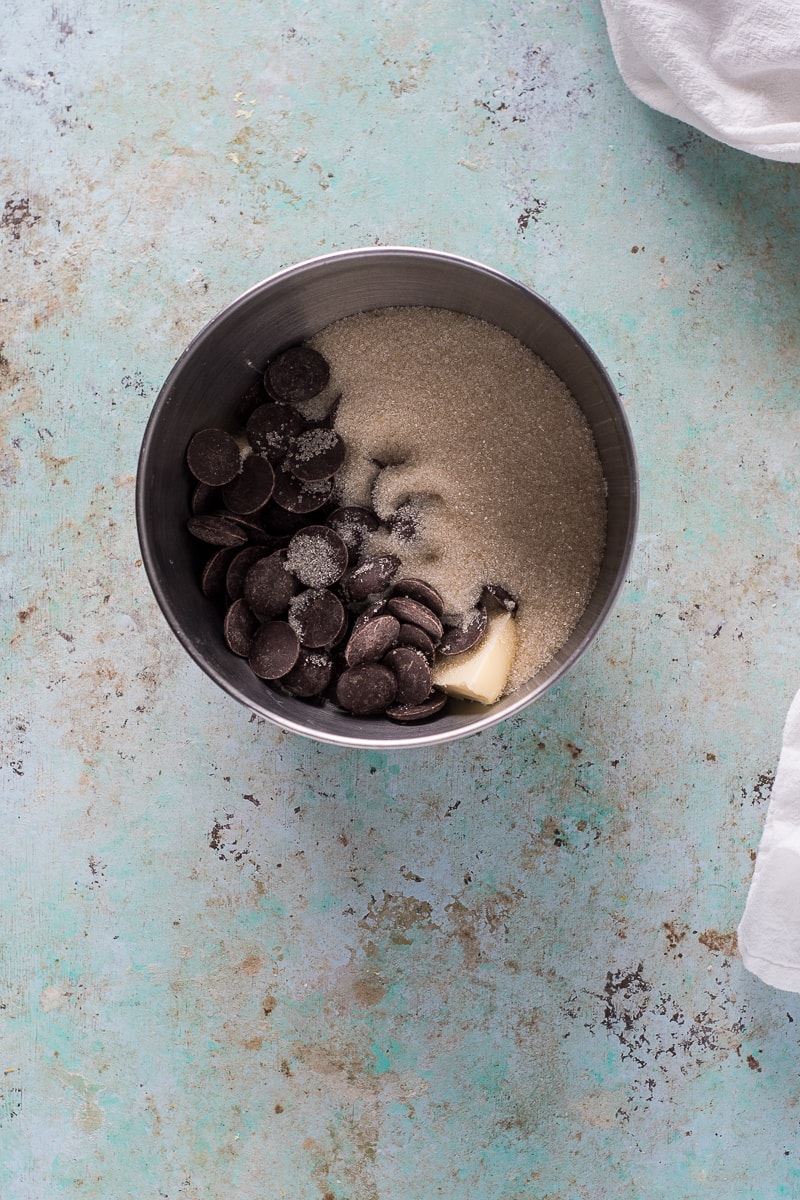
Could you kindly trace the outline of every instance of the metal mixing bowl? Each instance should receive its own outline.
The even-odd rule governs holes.
[[[540,296],[497,271],[465,259],[420,249],[379,247],[339,252],[302,263],[259,283],[233,301],[194,338],[171,371],[158,396],[143,438],[137,480],[137,521],[143,561],[156,598],[171,629],[197,664],[227,693],[277,726],[329,743],[372,748],[431,745],[486,729],[535,701],[578,660],[602,627],[622,585],[633,547],[638,505],[637,469],[630,430],[618,396],[601,363],[577,331]],[[608,487],[607,543],[595,591],[575,630],[555,657],[525,685],[490,707],[450,700],[445,712],[418,726],[396,724],[384,718],[358,718],[331,707],[311,705],[265,686],[224,644],[218,607],[202,595],[197,580],[197,549],[185,530],[191,487],[184,454],[191,435],[202,427],[230,427],[237,402],[270,357],[287,346],[306,339],[331,322],[363,310],[405,305],[441,307],[477,316],[511,333],[536,353],[566,382],[592,429]]]

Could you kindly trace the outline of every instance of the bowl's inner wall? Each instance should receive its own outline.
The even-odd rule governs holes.
[[[175,366],[156,403],[144,440],[137,487],[138,520],[143,555],[154,592],[174,632],[202,668],[232,695],[256,711],[302,733],[346,744],[398,744],[446,740],[492,723],[516,710],[558,678],[590,642],[614,602],[631,549],[636,517],[636,471],[630,435],[615,392],[603,368],[581,337],[537,296],[499,274],[461,260],[410,250],[367,250],[315,260],[265,282],[245,293],[200,333]],[[593,430],[608,487],[608,525],[606,550],[596,589],[579,624],[557,656],[529,684],[489,708],[463,703],[428,725],[410,728],[381,719],[361,720],[327,707],[312,706],[268,688],[223,645],[219,607],[201,595],[198,583],[198,550],[185,530],[192,484],[185,462],[185,450],[192,433],[209,425],[235,429],[235,404],[273,354],[308,337],[332,321],[357,312],[392,305],[423,305],[448,308],[480,317],[510,332],[544,359],[568,385]]]

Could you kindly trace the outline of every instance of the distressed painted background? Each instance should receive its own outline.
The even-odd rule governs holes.
[[[737,961],[735,937],[773,777],[785,711],[800,680],[798,653],[798,168],[755,160],[642,107],[625,91],[610,55],[598,0],[338,0],[195,0],[179,9],[142,0],[7,0],[0,39],[0,201],[2,760],[0,1191],[5,1200],[228,1200],[429,1200],[467,1196],[499,1200],[800,1197],[800,999],[762,986]],[[217,692],[172,641],[143,577],[132,512],[140,437],[159,386],[190,335],[242,289],[279,268],[328,250],[375,243],[425,245],[481,259],[538,288],[586,333],[623,393],[640,453],[643,501],[638,552],[615,616],[575,671],[532,710],[489,733],[430,752],[383,754],[343,751],[283,735]]]

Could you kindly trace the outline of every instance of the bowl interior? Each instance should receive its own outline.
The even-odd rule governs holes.
[[[450,740],[494,724],[538,697],[574,663],[601,627],[621,586],[633,546],[637,509],[637,478],[632,438],[616,392],[598,359],[574,328],[538,295],[489,268],[447,255],[418,250],[376,248],[339,253],[307,262],[262,282],[239,297],[202,330],[179,359],[159,394],[144,436],[137,480],[137,519],[143,559],[153,591],[170,626],[191,656],[224,690],[257,713],[297,733],[340,744],[380,747],[428,744]],[[446,713],[421,726],[403,726],[381,718],[363,719],[282,695],[261,682],[223,643],[219,608],[199,592],[197,564],[204,556],[185,531],[192,485],[184,457],[191,434],[209,425],[235,430],[235,404],[274,353],[315,333],[330,322],[363,310],[399,305],[421,305],[446,308],[482,318],[512,334],[541,357],[568,385],[593,431],[608,487],[607,545],[595,591],[574,632],[552,661],[524,686],[491,707],[451,702]]]

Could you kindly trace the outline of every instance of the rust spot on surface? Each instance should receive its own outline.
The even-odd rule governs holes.
[[[413,941],[412,931],[416,926],[431,927],[432,906],[428,902],[404,895],[395,895],[384,890],[380,902],[372,900],[367,913],[358,924],[362,927],[371,931],[378,929],[387,928],[391,930],[390,939],[395,944],[410,945]]]
[[[465,969],[473,969],[483,958],[482,944],[484,939],[492,941],[508,935],[508,920],[511,910],[524,894],[514,889],[475,898],[471,906],[467,906],[457,896],[445,908],[452,933],[461,947]]]
[[[667,949],[665,953],[673,951],[677,948],[686,936],[688,932],[688,926],[672,921],[665,921],[662,926],[665,932],[667,940]]]
[[[251,954],[244,959],[239,968],[242,973],[249,976],[255,976],[261,970],[261,960],[257,955]]]
[[[748,1067],[752,1070],[759,1072],[761,1072],[761,1068],[758,1060],[753,1054],[749,1054],[746,1059]]]
[[[629,1050],[633,1047],[638,1048],[645,1036],[638,1027],[647,1007],[648,996],[653,986],[643,978],[643,963],[640,962],[636,968],[627,971],[617,970],[607,972],[603,998],[605,1002],[603,1020],[604,1027],[612,1034]]]
[[[767,803],[770,797],[775,778],[774,771],[766,771],[759,776],[749,793],[751,804],[760,806]],[[744,787],[741,790],[742,800],[748,799],[748,789]]]
[[[29,199],[25,196],[18,199],[11,198],[6,200],[0,220],[0,227],[9,230],[14,240],[20,240],[23,229],[32,228],[41,218],[31,212]]]
[[[359,1006],[366,1007],[379,1003],[386,995],[387,987],[375,972],[355,980],[352,990],[354,1000]]]
[[[547,206],[547,202],[543,199],[533,198],[528,206],[526,206],[517,218],[517,232],[523,235],[528,228],[530,222],[538,223],[538,219]]]
[[[724,933],[712,929],[703,931],[698,938],[699,942],[710,950],[731,956],[737,953],[738,943],[736,931]]]
[[[269,1017],[275,1009],[277,1005],[277,1001],[275,997],[270,994],[267,994],[262,1003],[262,1009],[264,1017]]]
[[[567,833],[553,816],[546,816],[541,822],[539,833],[535,841],[522,848],[522,862],[526,869],[536,869],[539,855],[551,847],[562,848],[570,848],[569,838]]]
[[[481,958],[481,952],[478,935],[475,926],[475,916],[459,899],[454,899],[452,903],[445,907],[453,927],[453,932],[461,947],[464,958],[465,967],[470,969],[476,966]]]
[[[51,453],[46,446],[39,450],[39,456],[44,466],[46,472],[50,481],[50,486],[54,486],[58,481],[67,482],[63,475],[64,470],[69,463],[73,462],[76,456],[59,457]]]
[[[13,380],[13,374],[10,362],[4,353],[5,347],[5,343],[0,342],[0,382],[7,386],[11,384]]]

